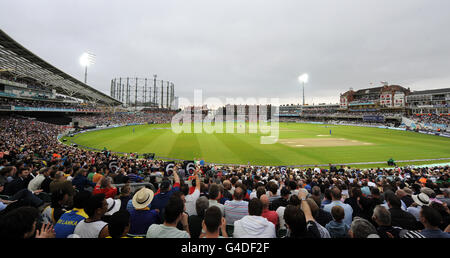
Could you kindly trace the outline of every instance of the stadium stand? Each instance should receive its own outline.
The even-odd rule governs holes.
[[[120,102],[77,80],[49,64],[26,49],[0,30],[0,62],[2,70],[0,84],[0,238],[40,238],[203,237],[328,238],[449,238],[450,171],[448,166],[377,168],[363,169],[331,165],[326,169],[315,167],[307,168],[240,166],[216,166],[195,160],[195,172],[187,169],[187,163],[179,162],[170,170],[167,162],[150,158],[140,159],[133,155],[118,155],[107,151],[91,151],[62,144],[57,137],[71,127],[70,123],[88,127],[145,123],[169,123],[176,112],[165,109],[145,109],[135,112],[119,108]],[[409,91],[394,86],[356,92],[346,103],[355,104],[353,110],[342,110],[340,105],[304,107],[292,105],[281,107],[279,113],[280,121],[314,121],[401,125],[402,116],[421,123],[442,123],[448,125],[448,117],[439,115],[420,116],[409,113],[403,107],[397,110],[372,110],[378,94],[386,95],[390,91],[401,91],[406,96]],[[245,119],[257,109],[234,106],[233,112],[242,108],[246,110]],[[203,119],[209,114],[206,106],[200,108]],[[206,231],[202,233],[202,220],[206,225]],[[188,114],[193,114],[193,110],[188,108]]]
[[[341,237],[387,237],[398,238],[421,237],[448,237],[450,214],[447,206],[450,201],[449,190],[449,167],[427,167],[421,168],[399,167],[388,169],[361,169],[329,165],[329,169],[309,168],[298,169],[274,167],[253,167],[196,165],[197,173],[180,178],[177,172],[169,176],[165,173],[165,163],[160,160],[136,159],[112,154],[108,152],[92,152],[61,144],[56,138],[64,127],[23,118],[1,117],[0,122],[0,182],[1,206],[0,237],[39,237],[72,236],[77,231],[81,237],[124,237],[127,231],[118,235],[102,230],[114,219],[111,211],[126,210],[130,215],[131,224],[146,227],[138,230],[148,237],[153,237],[156,226],[165,228],[167,237],[190,237],[189,230],[200,226],[194,223],[194,217],[205,215],[205,210],[190,208],[188,213],[169,223],[166,216],[177,216],[177,210],[172,208],[178,201],[186,200],[186,206],[200,206],[201,196],[209,196],[209,203],[204,208],[208,214],[215,214],[210,207],[223,206],[224,214],[219,213],[213,216],[224,216],[226,221],[232,213],[240,227],[252,228],[254,236],[314,238]],[[29,231],[13,232],[21,228],[13,224],[5,225],[11,221],[11,216],[31,216],[29,209],[38,214],[38,228],[47,223],[52,225],[38,234]],[[278,217],[270,232],[255,226],[258,220],[264,220],[276,213]],[[98,191],[108,191],[115,188],[113,199],[107,199],[102,195],[91,195]],[[258,211],[259,196],[274,213]],[[237,207],[236,203],[246,204],[236,219],[236,211],[228,208]],[[100,228],[86,228],[84,221],[98,223]],[[165,215],[161,215],[154,207],[166,207]],[[346,219],[340,221],[338,212],[343,212]],[[130,191],[130,186],[137,183],[142,185]],[[185,170],[181,162],[174,170]],[[335,211],[334,206],[344,207],[342,211]],[[275,210],[270,203],[279,203]],[[151,213],[143,215],[148,206]],[[143,223],[147,216],[151,223]],[[338,235],[337,226],[343,229]],[[112,169],[112,161],[118,169]],[[118,190],[113,184],[121,184]],[[231,229],[228,236],[234,236]],[[194,177],[196,184],[191,183]],[[90,235],[86,231],[95,233]]]

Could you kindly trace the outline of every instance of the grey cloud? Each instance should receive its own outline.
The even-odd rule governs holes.
[[[450,65],[449,35],[447,31],[450,24],[450,2],[446,0],[381,0],[263,1],[213,1],[209,0],[169,1],[26,1],[20,0],[3,3],[4,8],[0,9],[0,19],[3,30],[32,51],[61,69],[78,78],[83,79],[83,71],[77,61],[83,51],[89,50],[96,54],[96,64],[89,68],[88,83],[108,94],[110,82],[113,77],[126,76],[152,77],[155,72],[161,79],[174,81],[177,96],[192,98],[194,89],[203,89],[205,97],[278,97],[283,101],[300,100],[300,86],[296,77],[305,72],[310,73],[310,81],[306,86],[307,102],[337,102],[339,94],[350,87],[357,88],[370,87],[369,82],[377,84],[382,80],[397,84],[423,89],[437,88],[450,83],[448,72]]]

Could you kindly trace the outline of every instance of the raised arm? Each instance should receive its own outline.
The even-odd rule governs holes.
[[[301,208],[303,211],[305,215],[305,218],[307,222],[310,221],[315,221],[314,216],[313,218],[312,213],[309,205],[307,201],[306,200],[307,194],[305,191],[301,190],[300,189],[298,196],[301,201]]]

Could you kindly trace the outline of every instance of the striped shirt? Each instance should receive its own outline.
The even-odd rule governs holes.
[[[226,201],[224,205],[224,209],[225,217],[227,224],[228,225],[234,225],[234,222],[241,219],[245,216],[248,215],[248,202],[243,200],[239,201],[234,200],[232,201]]]

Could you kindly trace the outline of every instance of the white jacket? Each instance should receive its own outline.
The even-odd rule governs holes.
[[[259,216],[254,216],[248,215],[239,220],[234,222],[234,227],[233,238],[276,238],[275,225],[267,220],[266,218]]]

